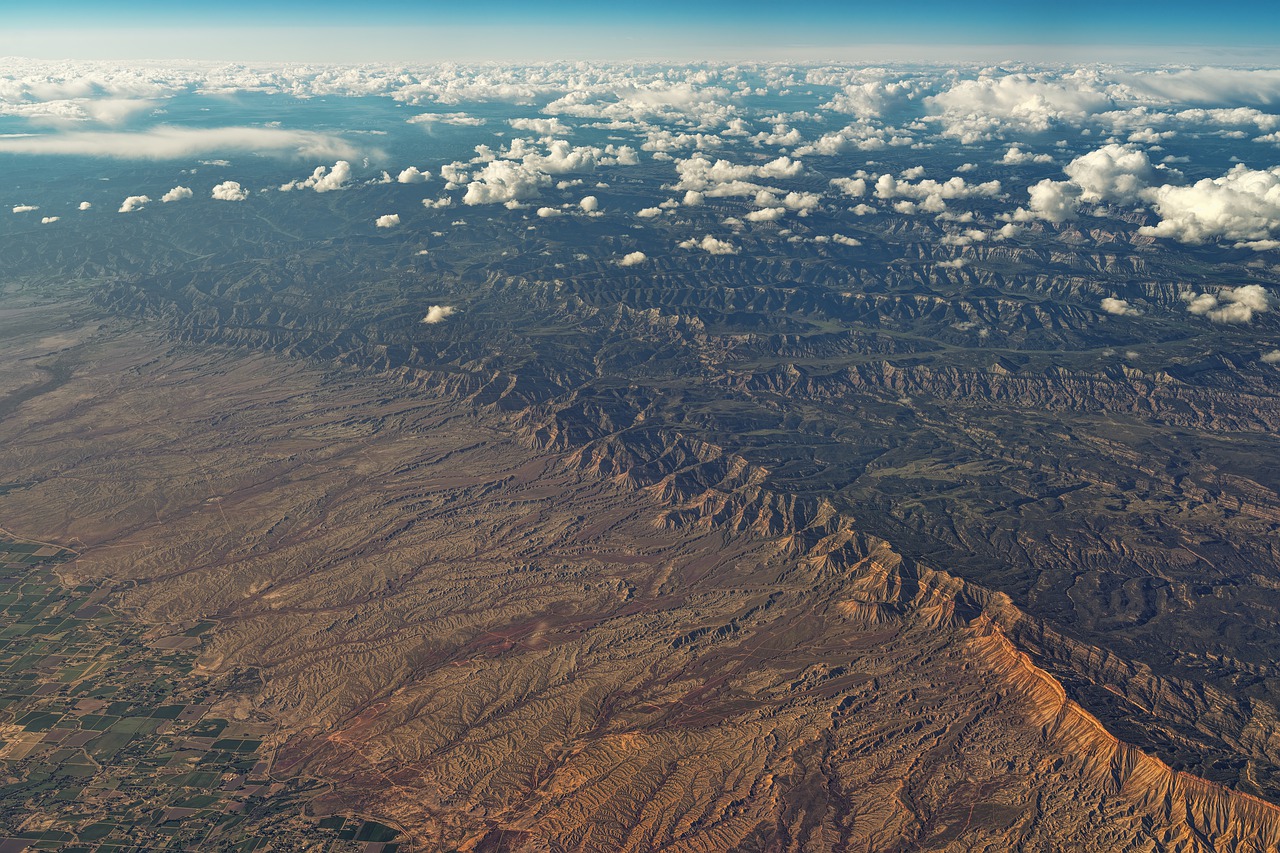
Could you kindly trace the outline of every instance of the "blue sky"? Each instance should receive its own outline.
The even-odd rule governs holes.
[[[1280,44],[1280,17],[1272,3],[1235,0],[1212,3],[1078,0],[1062,3],[991,1],[972,3],[939,0],[767,2],[760,0],[651,0],[644,2],[496,0],[480,3],[391,0],[367,7],[333,0],[222,0],[102,2],[98,0],[64,0],[50,3],[24,3],[5,10],[0,54],[77,58],[199,58],[364,61],[376,60],[610,58],[742,59],[822,56],[837,58],[858,46],[883,44],[952,47],[983,45],[1118,47],[1191,46],[1207,51],[1244,47],[1258,48],[1240,61],[1255,61]],[[925,48],[903,59],[931,59]]]

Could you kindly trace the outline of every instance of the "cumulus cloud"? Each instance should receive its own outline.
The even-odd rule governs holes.
[[[1054,159],[1051,155],[1045,154],[1034,154],[1024,151],[1017,146],[1011,146],[1005,153],[999,162],[1004,165],[1021,165],[1037,163],[1051,163]]]
[[[925,99],[926,105],[943,125],[943,134],[969,144],[999,136],[1007,132],[1046,132],[1059,123],[1078,121],[1089,115],[1113,108],[1114,102],[1089,72],[1082,71],[1060,77],[1052,74],[1008,74],[1000,76],[982,75],[976,79],[959,81],[945,91]]]
[[[469,205],[505,202],[524,199],[537,195],[540,189],[551,184],[551,176],[509,160],[497,160],[489,163],[475,175],[475,180],[469,184],[462,203]]]
[[[536,211],[536,215],[541,218],[553,218],[561,216],[563,214],[559,209],[551,207],[541,207]]]
[[[1055,224],[1060,224],[1075,217],[1079,203],[1080,191],[1079,187],[1068,181],[1054,181],[1050,179],[1045,179],[1028,188],[1029,201],[1028,208],[1018,208],[1012,216],[1014,221],[1027,221],[1035,219],[1042,219]]]
[[[638,165],[639,159],[636,151],[628,146],[608,145],[604,147],[584,146],[574,146],[566,140],[554,139],[545,142],[545,152],[535,144],[522,139],[515,139],[499,156],[503,159],[520,161],[526,167],[555,175],[576,172],[592,171],[598,166],[617,165],[621,166]]]
[[[1103,311],[1109,314],[1120,316],[1136,316],[1142,313],[1140,309],[1123,299],[1111,297],[1101,299],[1100,306]]]
[[[690,118],[705,122],[721,123],[726,119],[728,110],[719,102],[731,93],[723,87],[705,85],[705,81],[690,80],[672,82],[660,79],[638,84],[631,81],[609,80],[595,86],[571,85],[569,93],[544,106],[543,112],[550,115],[563,115],[619,121],[638,121],[657,120],[665,123]]]
[[[649,207],[637,211],[636,216],[640,218],[654,218],[659,216],[663,213],[663,209],[659,207]]]
[[[830,184],[836,187],[849,197],[858,198],[865,196],[867,191],[867,181],[863,178],[837,178],[831,180]]]
[[[41,224],[50,224],[59,221],[60,217],[58,216],[46,216],[41,218]]]
[[[288,191],[304,189],[312,189],[319,193],[344,189],[351,177],[351,167],[349,162],[345,160],[338,160],[331,169],[319,165],[307,179],[295,180],[280,186],[280,191]]]
[[[194,194],[190,188],[182,186],[175,186],[161,197],[162,202],[167,203],[192,198]]]
[[[753,194],[762,187],[752,186],[749,192],[725,192],[724,187],[731,186],[737,188],[744,182],[753,179],[790,179],[799,176],[803,170],[802,163],[784,155],[761,165],[739,165],[723,159],[712,161],[700,155],[677,161],[676,169],[680,179],[674,187],[679,190],[690,190],[703,192],[705,196]]]
[[[1000,194],[1002,187],[998,180],[969,185],[963,177],[955,176],[944,182],[928,179],[913,183],[896,179],[893,175],[883,174],[875,182],[875,196],[885,200],[897,198],[914,200],[922,211],[932,213],[944,212],[947,200],[983,197],[993,197]],[[913,208],[899,212],[915,212]],[[905,204],[894,206],[904,208]]]
[[[694,249],[699,249],[713,255],[734,255],[738,254],[738,249],[731,244],[706,234],[700,241],[689,239],[678,244],[679,248]]]
[[[241,151],[278,156],[323,157],[356,155],[355,147],[335,135],[315,132],[252,127],[193,128],[161,126],[138,132],[76,132],[0,138],[0,153],[8,153],[103,157],[144,160],[184,159],[217,152]]]
[[[439,209],[451,206],[453,202],[452,198],[447,195],[437,199],[424,199],[422,202],[423,206],[429,209]]]
[[[1164,185],[1147,190],[1143,195],[1154,207],[1162,219],[1157,225],[1140,228],[1140,234],[1174,239],[1184,243],[1197,244],[1216,239],[1243,241],[1264,241],[1280,229],[1280,167],[1255,172],[1240,163],[1221,178],[1203,179],[1190,186]]]
[[[456,313],[457,309],[452,306],[434,305],[429,307],[426,315],[422,318],[421,322],[427,324],[437,324]]]
[[[775,222],[783,218],[786,212],[786,207],[769,207],[747,213],[744,217],[745,220],[752,222]]]
[[[754,201],[755,205],[768,207],[780,205],[786,209],[799,212],[802,217],[819,206],[822,196],[816,193],[790,191],[784,195],[780,195],[771,190],[762,190],[757,192]]]
[[[33,205],[15,205],[12,209],[13,213],[17,214],[36,211],[39,210],[39,206]]]
[[[249,190],[242,187],[239,182],[227,180],[213,187],[211,197],[216,200],[231,201],[244,201],[250,194]]]
[[[397,227],[400,223],[400,216],[397,214],[386,214],[378,217],[375,221],[376,228],[392,228]]]
[[[571,129],[557,118],[521,118],[511,119],[507,122],[513,129],[531,132],[544,136],[564,135],[569,133]]]
[[[617,262],[620,267],[628,267],[638,265],[647,260],[646,253],[639,251],[635,251],[627,254]]]
[[[661,159],[670,152],[690,149],[703,150],[723,148],[726,144],[725,140],[715,135],[703,133],[674,132],[663,128],[652,128],[646,131],[646,139],[640,147],[645,151],[654,152],[655,159]]]
[[[798,157],[813,154],[824,156],[833,156],[846,153],[878,151],[890,147],[901,147],[914,145],[916,141],[912,134],[901,130],[871,124],[867,122],[860,122],[849,125],[838,131],[827,133],[811,143],[795,148],[793,153]]]
[[[830,101],[821,105],[821,109],[837,112],[853,114],[865,118],[875,118],[881,116],[891,104],[901,103],[916,93],[918,85],[917,81],[888,81],[880,79],[861,82],[846,83],[840,92],[833,96]],[[817,82],[822,79],[811,72],[807,78],[813,82]],[[832,83],[837,81],[829,79],[823,82]]]
[[[129,213],[141,209],[152,200],[147,195],[135,195],[126,198],[119,209],[118,213]]]
[[[1153,181],[1156,172],[1145,152],[1126,145],[1110,144],[1076,158],[1064,167],[1064,171],[1080,190],[1080,199],[1085,202],[1095,203],[1105,201],[1132,202],[1137,200],[1140,192]]]
[[[579,201],[579,206],[584,212],[591,213],[598,212],[599,208],[599,203],[597,197],[593,196],[586,196]]]
[[[1043,180],[1028,188],[1029,208],[1020,208],[1011,216],[1016,222],[1041,219],[1058,224],[1075,217],[1081,204],[1106,202],[1133,203],[1145,198],[1149,185],[1162,168],[1152,165],[1146,152],[1130,146],[1111,143],[1074,159],[1063,168],[1069,179],[1064,181]]]
[[[92,208],[92,203],[85,201],[78,204],[78,209],[82,211],[88,210]]]
[[[1205,316],[1212,321],[1218,323],[1239,324],[1251,322],[1255,315],[1269,311],[1273,301],[1267,290],[1260,285],[1254,284],[1233,288],[1224,288],[1216,293],[1198,293],[1190,292],[1183,295],[1189,313]]]
[[[626,166],[639,164],[637,153],[631,147],[609,145],[602,147],[574,146],[565,140],[548,140],[543,147],[523,139],[516,139],[504,150],[496,154],[485,148],[477,159],[486,162],[481,169],[470,176],[463,202],[468,205],[521,201],[537,195],[541,189],[552,184],[552,176],[574,172],[592,172],[599,166]],[[441,169],[443,177],[455,184],[468,180],[468,176],[457,166],[465,164],[452,164]]]
[[[396,178],[397,182],[403,184],[412,184],[423,183],[430,177],[429,171],[421,170],[414,166],[410,166],[401,171]]]
[[[1280,349],[1274,349],[1262,355],[1260,360],[1264,363],[1269,364],[1280,364]]]

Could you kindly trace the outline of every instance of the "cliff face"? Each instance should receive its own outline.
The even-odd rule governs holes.
[[[767,475],[742,462],[727,464],[722,449],[695,444],[687,455],[665,446],[658,458],[671,471],[651,486],[653,463],[621,448],[615,439],[571,454],[569,463],[627,485],[643,487],[654,499],[673,508],[662,516],[668,525],[726,526],[772,538],[817,571],[810,583],[841,576],[848,582],[838,610],[851,621],[873,628],[906,623],[961,629],[976,653],[1005,686],[1028,700],[1028,721],[1039,727],[1046,740],[1080,761],[1083,774],[1103,790],[1133,802],[1166,828],[1160,843],[1170,849],[1273,849],[1280,846],[1280,806],[1180,771],[1112,735],[1098,719],[1070,698],[1055,676],[1036,665],[1028,653],[1112,691],[1132,706],[1132,712],[1210,732],[1240,754],[1275,763],[1280,735],[1269,709],[1209,688],[1157,677],[1150,669],[1078,642],[1018,609],[1005,594],[994,592],[950,574],[902,559],[886,542],[857,532],[854,520],[839,515],[826,500],[805,508],[759,487]],[[628,468],[650,471],[637,480]],[[688,486],[680,492],[670,486],[678,480]]]

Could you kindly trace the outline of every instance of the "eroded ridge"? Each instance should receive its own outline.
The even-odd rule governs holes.
[[[570,443],[531,449],[538,430],[524,420],[352,372],[326,373],[307,363],[210,347],[194,350],[133,332],[86,338],[74,376],[24,403],[1,423],[3,479],[27,484],[0,497],[7,525],[82,549],[65,578],[129,583],[123,602],[143,622],[215,621],[199,669],[242,686],[214,710],[232,721],[264,714],[276,722],[274,774],[329,780],[332,792],[310,803],[319,812],[371,813],[403,829],[423,850],[1020,849],[1267,850],[1280,844],[1280,818],[1274,806],[1180,773],[1115,739],[1015,644],[1031,623],[1009,601],[946,572],[905,559],[830,506],[789,499],[766,489],[750,465],[710,445],[650,432],[648,447]]]

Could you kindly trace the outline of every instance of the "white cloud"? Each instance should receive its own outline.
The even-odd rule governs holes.
[[[707,85],[705,81],[676,81],[656,80],[637,82],[634,76],[626,75],[603,81],[596,85],[574,82],[562,87],[570,90],[567,94],[544,107],[542,111],[550,115],[563,115],[620,121],[642,121],[655,120],[670,123],[684,119],[691,119],[708,124],[721,124],[728,120],[729,110],[719,102],[730,95],[729,89]]]
[[[540,189],[551,184],[550,176],[535,169],[530,169],[523,164],[507,160],[497,160],[489,163],[474,176],[474,180],[468,185],[462,202],[467,205],[473,205],[521,200],[537,195]]]
[[[1017,146],[1011,146],[1005,153],[999,162],[1004,165],[1022,165],[1034,163],[1051,163],[1054,159],[1051,155],[1045,154],[1033,154],[1029,152],[1025,152]]]
[[[485,124],[485,120],[471,116],[465,113],[454,112],[452,113],[433,113],[417,115],[407,120],[408,123],[425,125],[444,124],[456,126],[480,126]]]
[[[214,186],[211,193],[211,197],[216,200],[230,201],[235,202],[245,200],[250,194],[249,190],[242,187],[239,182],[228,180]]]
[[[1240,163],[1221,178],[1203,179],[1190,186],[1164,185],[1146,190],[1142,196],[1154,206],[1161,219],[1157,225],[1141,227],[1140,233],[1195,244],[1217,239],[1241,241],[1264,241],[1280,229],[1280,167],[1256,172]]]
[[[850,197],[859,198],[866,195],[867,187],[866,179],[860,178],[851,178],[843,177],[830,180],[830,184],[838,188],[846,195]]]
[[[152,200],[146,195],[135,195],[126,198],[119,209],[118,213],[129,213],[143,208],[143,207]]]
[[[338,160],[331,169],[319,165],[307,179],[295,180],[280,186],[280,191],[288,191],[306,189],[310,188],[319,193],[344,189],[351,177],[351,167],[349,162],[345,160]]]
[[[1030,210],[1019,208],[1011,217],[1016,221],[1041,219],[1058,224],[1075,217],[1081,203],[1121,202],[1132,203],[1146,197],[1147,186],[1161,170],[1151,164],[1146,152],[1129,146],[1112,143],[1074,159],[1063,168],[1070,180],[1064,181],[1043,180],[1028,189]]]
[[[397,214],[386,214],[378,217],[375,221],[376,228],[393,228],[400,225],[400,216]]]
[[[56,222],[60,220],[60,216],[46,216],[41,218],[41,224],[50,224]]]
[[[511,119],[507,122],[513,129],[531,132],[544,136],[563,135],[570,133],[571,129],[557,118],[521,118]]]
[[[1238,324],[1251,322],[1255,314],[1268,312],[1274,302],[1267,290],[1260,285],[1254,284],[1233,288],[1224,288],[1215,294],[1207,293],[1187,293],[1183,295],[1189,313],[1206,316],[1212,321],[1217,323]]]
[[[599,209],[599,203],[597,197],[593,196],[585,196],[579,203],[580,208],[585,212],[590,213],[597,212]]]
[[[39,210],[39,206],[33,205],[16,205],[12,208],[12,212],[16,214],[36,211]]]
[[[862,246],[862,242],[856,238],[841,234],[834,234],[830,236],[831,242],[850,247]]]
[[[1123,299],[1111,297],[1101,299],[1100,306],[1103,311],[1109,314],[1120,316],[1138,316],[1143,312],[1139,309]]]
[[[457,309],[451,306],[434,305],[429,307],[426,315],[422,318],[421,322],[427,324],[437,324],[456,313]]]
[[[780,147],[789,147],[797,145],[803,141],[803,137],[798,129],[790,127],[784,123],[778,123],[773,126],[772,132],[767,133],[763,132],[756,134],[752,139],[753,145],[757,147],[767,146]]]
[[[752,195],[766,188],[754,183],[749,179],[790,179],[799,176],[803,170],[802,163],[784,155],[761,165],[739,165],[723,159],[712,161],[700,155],[691,158],[676,161],[676,170],[680,178],[673,189],[701,192],[706,197],[741,196]]]
[[[1132,132],[1127,136],[1127,141],[1131,143],[1138,143],[1150,145],[1155,145],[1163,141],[1171,138],[1177,135],[1176,131],[1167,131],[1157,132],[1153,128],[1147,127]]]
[[[705,235],[700,241],[689,239],[678,244],[679,248],[694,249],[699,249],[713,255],[734,255],[738,254],[738,249],[728,242],[720,240],[709,235]]]
[[[1021,73],[993,76],[984,75],[972,80],[962,80],[943,92],[925,99],[926,106],[936,114],[943,125],[943,134],[957,138],[965,145],[1002,135],[1007,132],[1046,132],[1059,123],[1079,121],[1087,116],[1114,107],[1113,99],[1100,88],[1092,72],[1079,71],[1060,77],[1045,73],[1032,75]]]
[[[888,81],[878,79],[862,82],[851,82],[843,85],[842,91],[833,96],[829,102],[821,105],[820,109],[856,115],[865,118],[878,118],[891,105],[904,102],[916,92],[918,85],[915,81]],[[807,79],[821,85],[828,85],[837,81],[810,73]],[[852,73],[861,75],[867,73],[859,70]]]
[[[1269,364],[1280,364],[1280,349],[1274,349],[1262,355],[1260,360],[1264,363]]]
[[[429,209],[439,209],[451,206],[453,202],[452,198],[447,196],[436,199],[424,199],[422,202],[423,206]]]
[[[773,206],[780,205],[789,210],[798,211],[801,216],[806,216],[811,211],[819,207],[822,198],[820,194],[815,193],[791,191],[781,196],[770,190],[757,191],[754,203],[761,206]]]
[[[194,194],[190,188],[182,186],[175,186],[161,197],[161,201],[167,203],[192,198]]]
[[[471,175],[463,201],[467,205],[520,201],[537,195],[539,190],[552,184],[552,175],[592,171],[599,166],[619,166],[636,165],[639,161],[634,149],[624,146],[587,147],[575,146],[564,140],[550,140],[545,142],[545,151],[536,144],[523,139],[514,139],[507,148],[495,155],[486,149],[478,159],[486,161],[483,168]],[[453,165],[442,168],[442,176],[455,184],[469,178]]]
[[[640,264],[647,260],[645,253],[640,251],[635,251],[628,254],[618,261],[618,265],[622,267],[628,267]]]
[[[89,210],[92,206],[91,202],[84,201],[78,204],[78,209],[82,211]]]
[[[637,211],[636,216],[640,218],[653,218],[659,216],[663,213],[663,209],[659,207],[649,207]]]
[[[786,212],[786,207],[769,207],[747,213],[744,217],[747,221],[754,222],[775,222],[783,218]]]
[[[337,136],[322,133],[254,127],[191,128],[161,126],[140,132],[80,132],[0,138],[0,153],[9,153],[107,157],[119,159],[182,159],[217,152],[240,151],[283,156],[320,157],[356,155],[354,147]]]
[[[823,156],[835,156],[843,153],[876,151],[891,147],[903,147],[915,144],[915,138],[911,133],[891,128],[882,127],[863,122],[851,124],[840,130],[825,134],[812,143],[796,147],[793,153],[797,156],[804,156],[812,154]]]
[[[562,213],[559,209],[551,207],[541,207],[536,211],[536,215],[541,218],[553,218],[561,216]]]
[[[1001,193],[1000,181],[991,181],[978,184],[969,184],[963,177],[954,176],[943,182],[927,179],[914,183],[900,181],[889,174],[879,176],[875,184],[875,196],[882,199],[906,198],[917,201],[922,212],[940,213],[945,210],[947,200],[981,197],[993,197]]]
[[[670,152],[688,149],[706,150],[723,148],[726,144],[725,140],[713,134],[676,132],[659,128],[650,128],[646,134],[646,141],[640,146],[643,151],[655,152],[655,160]]]
[[[1081,190],[1080,197],[1081,201],[1094,203],[1106,201],[1131,202],[1136,201],[1141,190],[1151,183],[1155,173],[1146,152],[1117,144],[1110,144],[1076,158],[1064,167],[1064,172]]]
[[[425,182],[430,176],[430,171],[420,170],[415,166],[410,166],[401,171],[396,178],[397,182],[403,184],[416,184]]]
[[[1056,181],[1045,179],[1028,188],[1029,200],[1029,209],[1018,208],[1011,217],[1016,221],[1027,221],[1035,219],[1042,219],[1058,225],[1075,217],[1079,202],[1080,188],[1070,181]]]
[[[1136,72],[1129,74],[1118,74],[1117,79],[1136,93],[1156,99],[1179,104],[1203,104],[1216,106],[1226,103],[1262,105],[1272,105],[1280,101],[1280,69],[1247,70],[1207,67],[1174,71]]]

